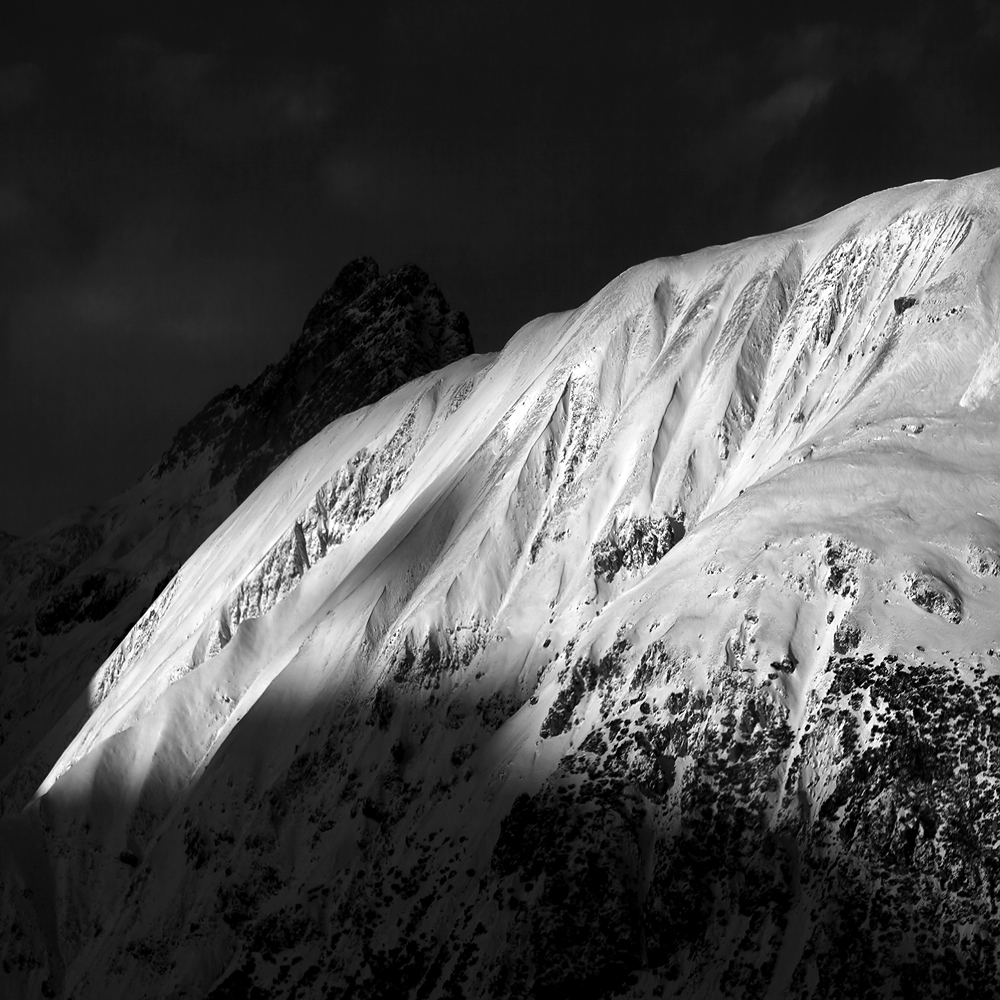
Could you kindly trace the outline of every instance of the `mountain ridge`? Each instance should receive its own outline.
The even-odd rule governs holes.
[[[346,265],[310,312],[299,335],[282,358],[245,387],[234,386],[217,395],[179,430],[164,454],[135,485],[105,503],[64,515],[31,537],[0,536],[0,613],[6,717],[0,722],[0,812],[29,798],[53,759],[46,750],[28,767],[25,740],[38,739],[68,710],[70,731],[89,711],[77,693],[167,585],[185,559],[274,467],[336,416],[367,405],[404,382],[473,350],[465,315],[450,308],[436,285],[414,264],[381,275],[373,259],[360,258]]]
[[[1000,171],[878,193],[797,229],[632,267],[578,309],[529,322],[498,356],[467,356],[326,427],[289,457],[190,558],[91,684],[93,709],[22,812],[0,823],[5,986],[69,996],[205,996],[760,997],[996,995],[1000,826],[1000,665],[995,627],[1000,567],[1000,480],[997,476]]]

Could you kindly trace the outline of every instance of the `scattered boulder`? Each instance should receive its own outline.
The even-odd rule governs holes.
[[[962,620],[963,607],[961,597],[952,586],[936,575],[928,571],[923,571],[913,574],[907,574],[904,580],[904,592],[911,602],[930,613],[937,615],[957,624]]]
[[[970,543],[966,558],[967,564],[973,572],[980,576],[1000,576],[1000,554],[991,547],[975,543]]]

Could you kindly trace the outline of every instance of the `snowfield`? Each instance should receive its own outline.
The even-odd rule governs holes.
[[[633,267],[574,312],[544,316],[521,329],[498,356],[467,356],[333,422],[286,459],[190,557],[89,683],[87,710],[28,805],[0,820],[0,993],[13,997],[795,997],[998,995],[1000,918],[1000,171],[883,191],[797,229]]]

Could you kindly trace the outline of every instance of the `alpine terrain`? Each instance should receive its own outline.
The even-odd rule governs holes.
[[[91,585],[83,562],[27,626],[16,615],[3,677],[11,784],[0,832],[0,991],[4,996],[249,998],[994,997],[1000,989],[1000,170],[958,180],[919,183],[870,196],[803,227],[631,268],[577,310],[532,321],[496,356],[466,356],[467,333],[430,294],[420,300],[439,318],[411,342],[426,373],[402,386],[382,363],[385,331],[352,296],[361,265],[319,303],[356,323],[351,349],[373,360],[322,390],[359,408],[328,425],[320,411],[296,418],[296,396],[321,368],[307,332],[282,369],[213,402],[134,491],[71,524],[100,527],[90,547],[110,582]],[[82,623],[120,578],[160,594],[88,680],[60,667],[62,622],[75,643],[97,642]],[[4,578],[5,609],[28,607],[33,570]],[[25,541],[2,542],[4,565],[22,566]]]
[[[0,535],[0,813],[24,805],[94,706],[86,687],[95,671],[126,635],[187,558],[282,460],[336,417],[375,400],[408,381],[473,352],[465,315],[450,309],[439,290],[419,268],[408,266],[381,276],[373,259],[359,259],[348,264],[309,314],[302,333],[284,358],[245,388],[235,386],[216,397],[178,433],[164,457],[134,487],[104,505],[75,512],[27,538]],[[157,621],[155,612],[143,619],[142,630],[150,630]]]

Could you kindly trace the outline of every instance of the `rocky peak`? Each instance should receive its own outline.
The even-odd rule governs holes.
[[[411,263],[381,276],[376,261],[362,256],[346,265],[308,314],[301,334],[285,355],[245,388],[232,387],[217,396],[191,421],[182,428],[152,475],[159,478],[179,466],[191,466],[209,451],[212,455],[205,486],[214,487],[229,479],[238,502],[245,498],[284,458],[338,416],[371,403],[413,379],[471,354],[473,347],[465,314],[451,309],[440,290],[422,270]]]
[[[310,311],[304,324],[303,333],[308,335],[314,332],[326,332],[339,312],[360,297],[379,277],[379,269],[377,263],[371,257],[363,256],[353,260],[343,267],[334,282],[330,285]]]
[[[233,386],[218,394],[178,432],[162,459],[138,484],[104,504],[70,513],[24,539],[0,531],[0,688],[5,696],[0,724],[0,813],[30,796],[67,733],[73,734],[92,708],[86,690],[89,679],[200,543],[291,453],[331,421],[473,351],[466,315],[450,308],[440,289],[414,264],[381,275],[375,261],[366,257],[348,263],[309,313],[301,333],[283,357],[245,387]]]

